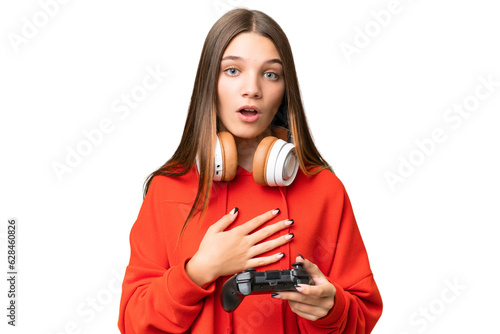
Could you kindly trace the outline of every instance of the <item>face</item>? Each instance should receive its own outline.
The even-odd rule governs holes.
[[[249,139],[257,137],[268,129],[283,99],[285,88],[282,63],[274,43],[268,38],[255,33],[241,33],[232,40],[227,47],[222,57],[217,89],[218,103],[218,116],[224,128],[236,137]]]

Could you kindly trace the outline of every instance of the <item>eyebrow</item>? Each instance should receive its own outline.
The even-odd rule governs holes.
[[[227,60],[244,61],[246,60],[243,58],[242,57],[229,55],[221,59],[221,61]],[[269,64],[277,63],[283,66],[283,64],[281,60],[277,58],[273,58],[273,59],[268,60],[264,63]]]

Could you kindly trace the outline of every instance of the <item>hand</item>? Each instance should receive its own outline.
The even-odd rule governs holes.
[[[258,216],[239,226],[228,231],[224,230],[234,222],[238,215],[237,208],[230,213],[224,216],[209,228],[200,244],[199,249],[186,265],[186,272],[193,282],[204,288],[219,277],[236,273],[249,268],[255,268],[276,262],[283,257],[282,253],[264,257],[256,257],[261,254],[277,248],[290,241],[293,233],[261,243],[261,241],[290,226],[293,220],[285,220],[263,228],[253,233],[254,230],[279,214],[279,210],[272,210]]]
[[[303,318],[314,321],[326,316],[333,306],[336,289],[334,285],[330,283],[323,273],[319,269],[316,265],[305,259],[297,255],[296,262],[304,262],[303,268],[312,276],[315,285],[299,284],[296,288],[298,292],[280,292],[272,297],[287,300],[292,311]]]

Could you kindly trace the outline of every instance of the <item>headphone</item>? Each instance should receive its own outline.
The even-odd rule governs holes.
[[[287,186],[291,184],[296,176],[299,167],[299,163],[294,145],[282,139],[272,136],[267,136],[259,144],[254,155],[253,164],[253,174],[255,182],[264,186]],[[230,181],[234,179],[238,167],[237,150],[234,138],[229,132],[222,131],[217,134],[215,151],[214,172],[213,181]]]

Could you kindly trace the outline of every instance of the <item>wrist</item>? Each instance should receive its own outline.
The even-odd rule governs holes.
[[[187,274],[192,281],[199,286],[204,289],[208,287],[212,282],[216,280],[218,276],[211,270],[207,264],[210,261],[199,260],[196,254],[186,263],[185,268]]]

